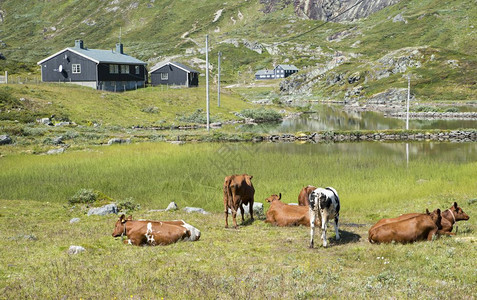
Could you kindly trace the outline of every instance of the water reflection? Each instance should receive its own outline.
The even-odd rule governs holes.
[[[236,126],[237,130],[245,132],[264,133],[274,134],[277,133],[294,133],[302,131],[306,131],[311,132],[316,131],[339,130],[376,130],[399,129],[405,128],[405,120],[384,117],[383,113],[371,112],[346,112],[342,110],[340,106],[319,105],[315,107],[316,113],[304,114],[297,118],[284,120],[283,122],[274,124],[240,125]],[[410,120],[410,129],[448,129],[471,128],[477,128],[477,120]]]
[[[327,144],[320,143],[316,144],[280,143],[258,143],[253,145],[256,151],[275,153],[279,152],[285,155],[291,155],[295,154],[304,155],[326,155],[338,153],[344,156],[354,156],[358,161],[362,157],[386,157],[388,162],[407,162],[406,143],[395,142],[391,143],[381,142],[360,142],[358,143],[331,143]],[[467,163],[477,161],[477,143],[461,143],[439,142],[412,142],[407,144],[409,145],[409,161],[426,159],[425,160],[459,163]]]

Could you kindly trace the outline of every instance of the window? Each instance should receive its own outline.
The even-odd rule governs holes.
[[[77,74],[81,73],[81,65],[79,64],[72,64],[72,72],[73,74]]]
[[[140,74],[140,66],[135,66],[135,74],[138,75]]]
[[[110,65],[109,66],[109,70],[110,74],[118,74],[119,72],[119,66],[117,65],[112,64]]]
[[[161,80],[168,80],[168,73],[160,73],[161,75]]]
[[[124,74],[129,74],[129,65],[121,65],[121,73]]]

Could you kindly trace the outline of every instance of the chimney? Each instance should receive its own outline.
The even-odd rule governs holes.
[[[83,40],[75,40],[75,47],[77,48],[84,49],[84,47]]]
[[[123,53],[123,44],[121,43],[117,43],[116,46],[116,53],[124,54]]]

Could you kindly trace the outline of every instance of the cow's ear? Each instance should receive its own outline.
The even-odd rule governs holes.
[[[281,198],[281,193],[279,193],[279,197],[278,200],[282,199]]]
[[[250,175],[250,179],[254,178],[252,177],[254,176]]]
[[[429,215],[430,213],[427,207],[426,209],[426,214]]]
[[[123,214],[119,217],[119,221],[120,219],[122,221],[125,217],[125,215]]]
[[[131,214],[127,219],[128,220],[132,220],[133,219]]]
[[[456,210],[458,207],[457,201],[456,203],[455,201],[453,205]]]
[[[439,208],[435,211],[437,211],[437,215],[440,216],[441,214],[441,210]]]

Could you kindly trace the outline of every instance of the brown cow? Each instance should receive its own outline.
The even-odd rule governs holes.
[[[133,220],[131,215],[126,219],[123,213],[115,224],[115,228],[112,234],[112,237],[127,236],[129,240],[125,240],[124,243],[135,245],[149,245],[153,246],[158,245],[168,245],[176,242],[180,240],[186,240],[195,241],[200,238],[200,231],[194,227],[181,220],[179,221],[165,221]]]
[[[270,207],[266,214],[266,218],[265,222],[270,223],[274,225],[282,227],[287,226],[296,226],[303,225],[308,227],[310,226],[309,211],[308,207],[293,205],[288,205],[281,201],[281,192],[278,196],[274,194],[264,200],[270,203]]]
[[[446,210],[441,213],[441,226],[442,228],[438,230],[438,234],[443,235],[455,235],[455,233],[452,233],[453,225],[458,221],[464,220],[468,220],[469,216],[458,206],[457,202],[455,202],[450,208]],[[408,213],[395,218],[385,219],[380,220],[374,225],[370,228],[369,232],[371,232],[373,229],[385,224],[396,222],[396,221],[408,219],[423,214],[417,213]]]
[[[441,212],[439,208],[431,213],[422,214],[406,219],[404,219],[390,223],[384,224],[371,230],[370,230],[368,239],[370,243],[385,243],[396,242],[405,244],[406,243],[411,243],[416,241],[425,240],[431,241],[441,227]]]
[[[254,195],[255,191],[251,179],[254,177],[243,173],[243,175],[233,175],[225,177],[223,189],[224,198],[225,218],[225,228],[228,228],[228,209],[231,209],[233,219],[234,227],[237,228],[236,218],[237,211],[240,207],[242,218],[242,224],[244,221],[244,210],[243,205],[249,204],[249,210],[252,222],[254,220],[253,215],[253,211]]]
[[[298,198],[298,202],[299,206],[309,206],[309,199],[308,201],[309,195],[317,188],[311,185],[309,185],[304,187],[303,187],[299,194]]]

